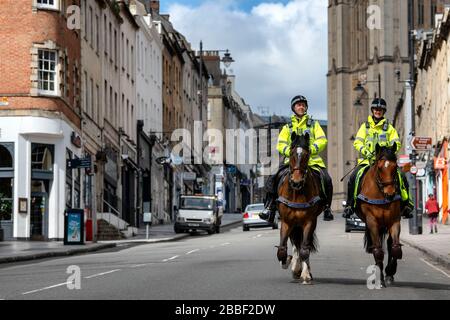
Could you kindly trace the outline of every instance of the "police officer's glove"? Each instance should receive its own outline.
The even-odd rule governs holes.
[[[367,148],[363,148],[361,151],[361,154],[365,157],[363,158],[369,159],[373,157],[373,155]]]

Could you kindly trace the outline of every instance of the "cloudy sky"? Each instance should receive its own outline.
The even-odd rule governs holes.
[[[327,27],[327,0],[273,0],[269,2],[258,0],[161,0],[161,13],[170,13],[170,18],[176,29],[186,36],[194,48],[198,50],[201,39],[205,50],[228,49],[235,61],[230,68],[236,76],[236,84],[238,92],[252,108],[254,112],[259,113],[258,107],[269,107],[270,114],[290,115],[290,101],[293,96],[299,94],[305,95],[309,99],[310,113],[317,119],[326,119]]]

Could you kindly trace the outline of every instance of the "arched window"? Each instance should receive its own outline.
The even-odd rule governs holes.
[[[5,145],[0,144],[0,168],[4,169],[7,168],[13,168],[13,156],[11,150]]]

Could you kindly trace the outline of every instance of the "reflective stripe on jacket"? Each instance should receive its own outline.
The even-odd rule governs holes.
[[[321,152],[327,147],[327,139],[325,134],[318,121],[312,121],[309,115],[304,115],[301,119],[294,115],[291,118],[291,124],[286,124],[281,131],[278,138],[277,150],[286,158],[285,163],[289,162],[291,139],[291,133],[295,132],[299,135],[308,132],[310,135],[310,145],[311,155],[307,166],[319,166],[323,168],[326,168],[325,164],[319,154]],[[312,122],[310,128],[308,125],[308,118]]]
[[[401,143],[397,131],[392,125],[386,122],[388,120],[383,119],[376,124],[371,116],[369,116],[368,121],[362,124],[357,134],[353,145],[358,152],[360,157],[358,160],[358,164],[370,164],[375,157],[375,150],[377,142],[381,146],[390,146],[396,143],[397,145],[397,152],[401,149]],[[363,154],[366,152],[372,155]]]

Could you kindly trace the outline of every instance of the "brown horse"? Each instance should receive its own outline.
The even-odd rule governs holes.
[[[397,145],[395,144],[391,147],[380,147],[377,143],[376,150],[376,159],[373,165],[369,168],[362,181],[360,194],[358,196],[358,200],[356,214],[366,223],[365,244],[366,252],[373,254],[376,265],[379,269],[382,287],[393,283],[395,274],[397,270],[397,260],[402,258],[402,251],[399,237],[400,233],[401,210],[400,203],[401,198],[399,194],[398,185],[397,160],[396,155]],[[383,273],[383,266],[384,256],[383,245],[386,234],[389,234],[387,242],[388,258],[388,263],[385,270],[386,274],[386,280]]]
[[[278,188],[278,209],[281,219],[280,244],[278,247],[277,256],[283,269],[287,269],[292,261],[292,274],[295,280],[299,280],[304,284],[312,284],[312,277],[309,259],[310,253],[317,251],[317,241],[315,235],[315,231],[318,217],[324,209],[325,205],[320,198],[320,186],[319,181],[308,166],[308,161],[310,157],[310,139],[309,134],[302,135],[298,135],[294,132],[291,136],[291,141],[289,165],[289,176],[286,176]],[[288,255],[287,241],[289,237],[293,246],[293,257]]]

